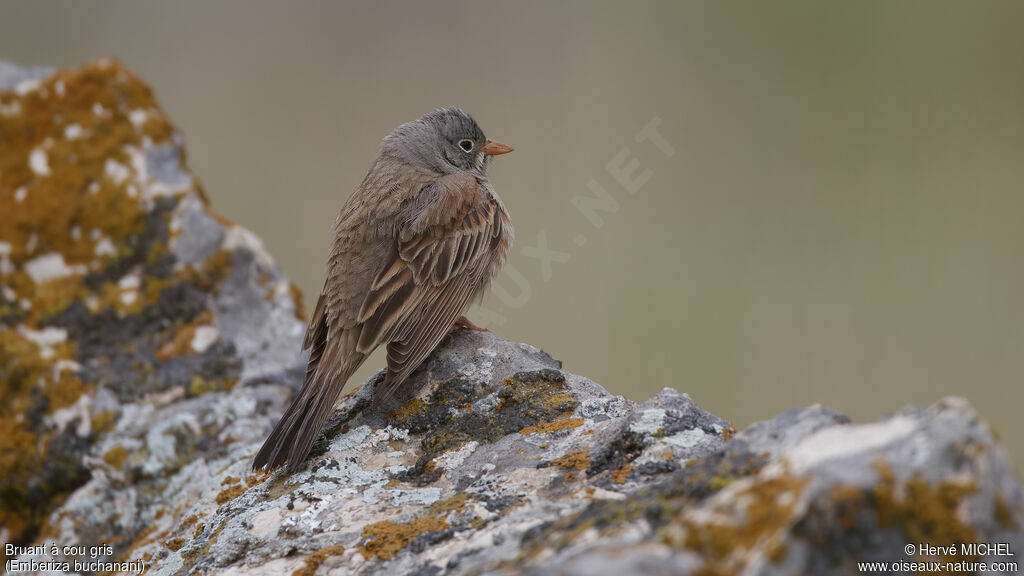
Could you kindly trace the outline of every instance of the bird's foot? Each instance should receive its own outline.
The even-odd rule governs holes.
[[[470,322],[464,315],[454,322],[456,326],[460,326],[467,329],[475,331],[480,331],[482,332],[489,331],[485,328],[480,327]]]

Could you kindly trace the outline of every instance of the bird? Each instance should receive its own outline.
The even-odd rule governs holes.
[[[487,138],[475,120],[460,108],[440,108],[397,127],[382,140],[378,154],[358,188],[343,205],[333,227],[333,241],[326,267],[326,278],[306,330],[301,350],[310,350],[303,385],[254,458],[252,470],[274,469],[286,463],[289,475],[300,469],[346,382],[376,348],[386,346],[386,373],[374,392],[373,403],[379,404],[391,397],[457,323],[475,329],[462,315],[472,302],[481,297],[508,257],[514,234],[508,212],[488,179],[487,171],[493,157],[513,151],[512,147]]]

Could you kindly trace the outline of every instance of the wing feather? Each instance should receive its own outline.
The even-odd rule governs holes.
[[[485,277],[495,247],[494,238],[500,236],[502,209],[490,194],[481,194],[479,182],[472,178],[442,179],[422,192],[411,217],[401,218],[397,244],[391,260],[374,280],[357,317],[362,324],[357,350],[366,354],[381,344],[388,344],[388,374],[381,388],[383,399],[390,395],[439,343],[486,281]]]

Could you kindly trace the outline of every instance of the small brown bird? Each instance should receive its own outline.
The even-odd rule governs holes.
[[[252,469],[274,468],[286,462],[290,473],[300,468],[349,377],[379,345],[387,345],[387,372],[374,401],[381,402],[395,391],[440,342],[474,299],[480,297],[506,260],[513,234],[509,216],[485,174],[492,156],[512,151],[511,147],[486,138],[474,120],[460,109],[439,109],[396,128],[382,142],[380,153],[357,190],[342,207],[334,226],[334,241],[327,265],[326,280],[309,323],[302,349],[310,350],[304,385],[255,457]]]

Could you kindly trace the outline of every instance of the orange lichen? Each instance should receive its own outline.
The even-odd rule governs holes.
[[[553,464],[568,469],[563,478],[564,482],[569,482],[574,479],[573,470],[582,471],[587,469],[590,465],[589,454],[584,450],[575,450],[567,453],[551,462]]]
[[[1018,528],[1018,524],[1015,518],[1012,510],[1002,492],[995,493],[993,516],[1001,527],[1014,530]]]
[[[244,493],[246,489],[242,484],[236,484],[225,489],[218,493],[215,499],[218,505],[222,505],[236,498]]]
[[[431,517],[424,517],[405,524],[400,524],[390,521],[382,521],[366,525],[363,530],[363,537],[370,539],[360,548],[360,552],[366,560],[376,557],[386,560],[391,559],[417,536],[426,532],[434,532],[446,530],[450,527],[444,519]]]
[[[59,253],[67,266],[86,265],[105,259],[122,257],[136,250],[129,239],[144,229],[149,208],[139,193],[131,150],[141,151],[147,144],[160,145],[169,142],[175,129],[158,108],[149,87],[115,62],[90,64],[80,69],[59,72],[40,82],[38,88],[24,93],[0,90],[0,105],[19,112],[0,115],[0,210],[0,239],[10,245],[9,259],[17,271],[3,281],[32,305],[26,321],[33,326],[39,319],[57,312],[85,292],[80,273],[36,286],[21,268],[27,262],[43,254]],[[104,241],[115,250],[113,255],[97,256],[97,248]],[[145,113],[145,121],[136,126],[131,118],[133,112]]]
[[[625,483],[627,479],[629,474],[632,470],[632,467],[629,463],[621,468],[612,472],[611,476],[612,482],[617,484],[621,484]]]
[[[47,382],[44,388],[44,392],[47,398],[49,411],[52,412],[72,405],[82,396],[86,388],[81,379],[63,370],[57,380]]]
[[[153,208],[139,167],[149,147],[173,144],[174,129],[155,101],[149,87],[115,61],[103,61],[51,75],[27,90],[0,90],[0,198],[0,242],[4,243],[4,261],[12,266],[0,273],[0,282],[15,295],[0,305],[0,316],[13,317],[26,329],[35,329],[77,301],[84,301],[93,313],[111,307],[120,314],[135,313],[156,300],[169,280],[152,278],[145,280],[145,292],[119,286],[117,277],[86,285],[85,276],[115,261],[156,262],[169,253],[166,241],[140,242]],[[28,409],[41,408],[50,413],[73,405],[91,387],[70,369],[54,370],[57,361],[75,359],[75,343],[66,342],[51,346],[45,359],[36,345],[18,333],[21,328],[1,327],[0,332],[0,397],[0,421],[12,423],[2,436],[0,466],[3,524],[13,542],[31,540],[43,525],[50,506],[62,501],[70,487],[42,487],[43,506],[37,496],[30,509],[23,495],[25,478],[40,477],[52,432],[42,433],[32,421],[14,418]],[[92,433],[102,434],[112,427],[117,412],[93,414]],[[44,255],[49,261],[40,268],[57,271],[58,277],[30,276],[28,264]],[[110,465],[123,465],[125,454],[116,448],[104,455]],[[28,396],[33,390],[42,391],[42,404]]]
[[[313,576],[317,571],[320,565],[330,557],[342,555],[345,551],[344,545],[333,545],[321,549],[315,552],[306,558],[304,562],[304,566],[294,571],[291,576]]]
[[[978,487],[972,482],[966,483],[940,482],[933,485],[920,475],[912,476],[900,487],[887,463],[880,460],[874,465],[880,479],[871,491],[871,501],[881,527],[896,526],[902,529],[909,542],[925,542],[937,546],[947,546],[979,541],[976,531],[964,522],[958,512],[959,505],[967,495],[976,491]],[[943,562],[961,559],[976,560],[973,556],[960,556],[956,558],[939,557],[934,560]]]
[[[158,359],[163,360],[167,360],[173,357],[194,354],[192,343],[197,327],[212,325],[214,321],[212,313],[208,310],[204,310],[194,318],[188,324],[178,327],[174,330],[169,330],[171,337],[159,348],[155,354]]]
[[[252,474],[246,478],[246,482],[249,487],[251,487],[261,483],[269,477],[273,472],[266,470],[261,473]]]
[[[566,454],[552,461],[552,463],[565,468],[580,470],[585,470],[590,467],[590,462],[588,452],[584,450],[575,450],[566,453]]]
[[[297,284],[290,282],[289,285],[290,293],[293,300],[295,312],[297,319],[303,322],[307,322],[307,317],[304,310],[303,299],[303,293]]]
[[[564,429],[575,428],[582,426],[584,422],[583,418],[568,418],[566,419],[558,420],[551,422],[543,422],[522,429],[518,432],[523,435],[549,433]]]
[[[0,328],[0,382],[5,383],[0,389],[0,523],[16,538],[35,532],[44,525],[40,509],[33,502],[25,479],[41,476],[46,459],[46,449],[49,439],[56,435],[56,429],[40,436],[21,415],[32,405],[31,395],[34,390],[41,391],[47,414],[74,404],[86,390],[81,380],[68,371],[52,369],[52,362],[74,357],[75,347],[73,342],[62,342],[49,347],[49,357],[44,358],[40,346],[16,330]],[[55,490],[43,486],[43,494],[55,502],[66,498],[66,490]]]
[[[710,561],[712,568],[725,568],[716,563],[727,558],[735,552],[741,553],[760,544],[771,546],[778,541],[781,532],[793,518],[795,503],[799,501],[799,496],[809,481],[809,477],[784,475],[763,480],[745,489],[734,501],[744,503],[744,510],[735,521],[722,514],[721,520],[708,521],[682,520],[685,528],[685,538],[683,542],[676,542],[670,531],[665,533],[668,544],[679,545],[702,554]]]
[[[432,513],[442,515],[450,511],[462,511],[465,507],[468,501],[468,495],[465,493],[459,493],[444,500],[436,502],[429,507],[429,509]]]
[[[412,398],[388,414],[387,417],[400,423],[406,423],[414,416],[423,412],[426,407],[422,400],[418,398]]]

